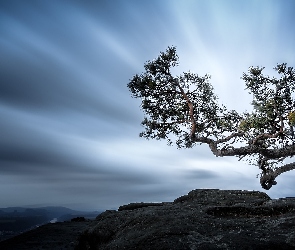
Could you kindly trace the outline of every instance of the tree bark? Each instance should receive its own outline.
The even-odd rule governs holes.
[[[275,171],[269,170],[263,173],[260,179],[261,186],[265,189],[268,190],[274,185],[278,184],[277,183],[275,180],[275,178],[279,176],[281,174],[288,171],[293,170],[295,169],[295,163],[289,163],[291,164],[286,164],[276,169]]]

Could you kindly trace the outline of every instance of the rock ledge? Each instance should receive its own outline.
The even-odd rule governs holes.
[[[76,250],[93,249],[165,249],[232,249],[295,249],[295,198],[288,198],[273,200],[263,192],[253,191],[206,189],[198,189],[190,192],[186,195],[179,197],[172,202],[156,203],[133,203],[119,207],[119,211],[109,210],[99,215],[94,224],[80,236]]]

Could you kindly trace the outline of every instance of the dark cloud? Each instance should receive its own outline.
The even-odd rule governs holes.
[[[37,112],[62,112],[66,113],[75,112],[96,116],[102,119],[112,119],[125,120],[132,119],[132,114],[126,110],[130,101],[126,86],[129,75],[121,73],[126,71],[126,66],[121,64],[116,58],[107,54],[100,44],[95,42],[96,34],[90,34],[81,24],[85,18],[71,5],[54,2],[47,8],[33,1],[27,6],[12,8],[4,14],[3,21],[11,24],[11,28],[4,25],[0,31],[3,39],[0,49],[2,56],[0,60],[0,73],[1,77],[0,86],[0,101],[6,105],[13,105],[20,109],[28,109]],[[61,6],[69,7],[73,12],[65,16]],[[94,21],[91,21],[92,26]]]
[[[74,112],[99,116],[102,119],[107,118],[123,120],[133,118],[129,111],[125,109],[127,108],[126,102],[131,102],[124,85],[124,96],[120,93],[120,89],[117,89],[112,86],[112,77],[107,81],[102,80],[97,76],[85,74],[85,79],[77,75],[76,69],[65,68],[64,65],[59,65],[54,61],[42,60],[41,62],[29,63],[23,58],[13,61],[13,66],[8,64],[0,68],[1,81],[0,84],[0,99],[3,104],[15,106],[16,108],[33,110],[35,112],[65,113]],[[125,83],[127,83],[129,79],[124,79]]]

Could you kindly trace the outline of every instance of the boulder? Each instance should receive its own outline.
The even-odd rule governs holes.
[[[108,210],[98,216],[93,224],[80,236],[76,250],[93,249],[107,250],[120,249],[159,249],[176,250],[195,249],[201,250],[216,249],[295,249],[295,198],[271,199],[264,192],[252,191],[208,189],[197,189],[170,202],[156,203],[133,203],[119,207],[119,211],[113,210]]]

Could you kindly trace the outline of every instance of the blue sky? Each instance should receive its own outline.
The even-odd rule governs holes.
[[[208,73],[212,76],[212,83],[221,103],[240,112],[251,110],[251,100],[240,77],[251,66],[265,66],[265,74],[274,75],[273,67],[284,62],[291,66],[295,66],[294,52],[295,46],[294,18],[295,2],[291,0],[266,0],[254,1],[216,0],[191,1],[161,0],[138,1],[133,0],[77,1],[18,1],[10,0],[0,2],[0,188],[0,207],[29,205],[27,206],[61,205],[77,209],[111,209],[132,202],[170,201],[196,188],[239,189],[263,191],[256,176],[259,172],[258,168],[234,158],[216,158],[205,145],[186,150],[180,150],[167,146],[165,141],[147,141],[137,136],[142,130],[140,123],[143,118],[139,101],[131,98],[127,88],[128,81],[137,73],[141,73],[145,62],[156,57],[169,46],[175,45],[181,62],[175,74],[190,70],[201,75]],[[273,198],[295,196],[294,171],[278,177],[278,184],[266,193]]]

